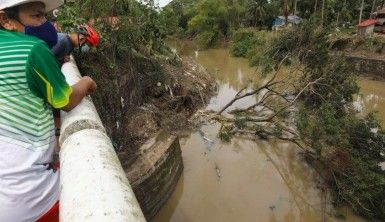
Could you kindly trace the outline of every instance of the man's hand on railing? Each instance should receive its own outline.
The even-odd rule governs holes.
[[[67,106],[66,106],[61,109],[67,112],[69,112],[70,111],[77,106],[81,102],[83,98],[96,91],[97,87],[97,85],[93,79],[88,76],[83,76],[76,84],[72,86],[72,93],[70,97],[70,100]]]

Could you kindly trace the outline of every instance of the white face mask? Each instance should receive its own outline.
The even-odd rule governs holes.
[[[80,52],[82,53],[86,53],[90,51],[90,47],[86,44],[80,47]]]

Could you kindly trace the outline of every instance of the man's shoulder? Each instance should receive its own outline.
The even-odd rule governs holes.
[[[0,30],[0,45],[17,44],[15,45],[23,44],[32,45],[43,44],[45,43],[41,40],[33,36],[29,36],[24,34],[25,33],[12,32],[10,31]]]
[[[0,38],[3,42],[4,40],[8,41],[12,41],[23,40],[27,40],[29,39],[28,36],[23,33],[21,33],[12,31],[2,30],[4,29],[0,30]]]

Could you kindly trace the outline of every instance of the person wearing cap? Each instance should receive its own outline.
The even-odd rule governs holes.
[[[67,84],[56,59],[50,50],[57,42],[57,34],[55,28],[45,19],[45,12],[55,9],[63,3],[59,0],[0,0],[0,131],[0,222],[58,221],[59,179],[59,173],[52,164],[55,141],[55,134],[52,108],[70,111],[79,104],[84,97],[96,90],[96,83],[90,77],[84,77],[72,87]]]

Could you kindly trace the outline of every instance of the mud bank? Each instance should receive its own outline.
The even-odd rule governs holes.
[[[128,57],[120,61],[117,67],[110,67],[106,61],[98,55],[90,55],[80,63],[81,72],[85,74],[91,74],[98,84],[98,92],[92,97],[108,134],[112,140],[120,161],[132,186],[136,196],[147,219],[151,220],[173,192],[183,170],[183,163],[178,137],[190,134],[189,118],[195,113],[197,109],[206,105],[216,89],[216,83],[214,78],[210,76],[206,69],[196,63],[191,59],[187,57],[182,60],[178,58],[172,62],[165,60],[159,60],[143,57]],[[154,142],[159,136],[167,134],[165,143]]]

